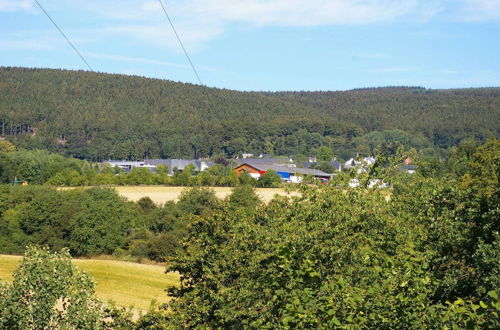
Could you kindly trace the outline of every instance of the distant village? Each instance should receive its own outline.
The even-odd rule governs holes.
[[[242,157],[230,160],[230,165],[237,174],[247,173],[253,178],[257,180],[264,174],[271,170],[277,173],[283,182],[294,183],[300,183],[307,176],[315,178],[325,183],[332,179],[338,171],[355,169],[359,173],[366,171],[375,163],[375,157],[352,158],[342,163],[334,159],[327,162],[321,162],[322,164],[327,163],[334,173],[327,173],[317,168],[319,163],[316,158],[311,157],[306,161],[295,161],[291,158],[274,158],[264,154],[256,157],[252,154],[243,154]],[[119,168],[127,173],[136,168],[146,168],[155,173],[158,165],[167,166],[169,175],[173,175],[177,171],[183,171],[186,167],[190,165],[194,168],[195,172],[203,172],[215,164],[213,161],[198,159],[189,160],[185,159],[146,159],[142,161],[129,161],[109,160],[102,163]],[[412,174],[415,172],[415,165],[411,165],[409,159],[402,165],[401,169],[407,173]]]

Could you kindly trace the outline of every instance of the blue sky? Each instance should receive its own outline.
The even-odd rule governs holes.
[[[163,0],[204,84],[215,87],[242,90],[334,90],[395,85],[423,86],[429,88],[450,88],[500,86],[500,0],[243,0]],[[96,71],[144,76],[193,83],[197,81],[165,17],[157,0],[39,0],[45,8]],[[87,69],[83,63],[32,0],[0,0],[0,66],[10,66]]]

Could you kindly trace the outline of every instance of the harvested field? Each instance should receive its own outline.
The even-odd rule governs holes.
[[[177,201],[181,193],[185,189],[189,189],[189,187],[152,186],[116,186],[115,188],[118,193],[128,199],[134,201],[146,196],[152,199],[155,203],[162,204],[168,201]],[[257,193],[264,202],[269,202],[276,194],[286,196],[284,195],[292,196],[298,194],[294,192],[287,194],[283,188],[256,188]],[[222,199],[231,193],[232,189],[231,187],[209,187],[215,191],[217,197]]]

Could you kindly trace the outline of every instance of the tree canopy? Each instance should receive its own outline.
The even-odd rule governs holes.
[[[315,187],[302,186],[300,196],[289,198],[281,197],[251,213],[220,211],[198,218],[191,226],[184,244],[184,252],[171,259],[168,269],[181,273],[181,288],[171,288],[170,295],[174,298],[169,306],[171,312],[166,318],[170,327],[247,328],[397,328],[404,325],[410,328],[496,328],[500,325],[498,291],[500,283],[498,218],[500,147],[498,140],[491,140],[485,145],[463,155],[461,159],[466,165],[465,173],[460,174],[451,170],[445,175],[435,177],[427,175],[403,175],[391,166],[401,164],[387,159],[383,171],[361,175],[360,180],[371,181],[373,174],[393,185],[389,200],[384,190],[347,187],[343,177],[331,186]]]

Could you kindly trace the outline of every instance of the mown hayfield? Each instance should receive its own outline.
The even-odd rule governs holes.
[[[135,311],[148,311],[152,300],[156,300],[159,304],[169,301],[164,289],[171,285],[177,285],[179,281],[179,276],[174,273],[164,274],[165,266],[151,265],[112,260],[74,259],[73,262],[78,268],[86,271],[92,276],[96,285],[96,296],[103,301],[114,301],[118,306],[127,307],[133,307]],[[17,256],[0,255],[0,281],[11,281],[13,272],[17,267],[21,257]]]
[[[152,186],[116,186],[115,189],[121,195],[132,201],[136,201],[146,196],[152,199],[155,203],[162,204],[168,201],[177,201],[182,191],[190,187]],[[260,198],[266,203],[270,201],[276,194],[285,196],[286,195],[296,195],[297,193],[293,192],[289,194],[282,188],[257,188],[256,191]],[[214,190],[218,198],[223,199],[231,193],[232,189],[231,187],[209,187]]]

